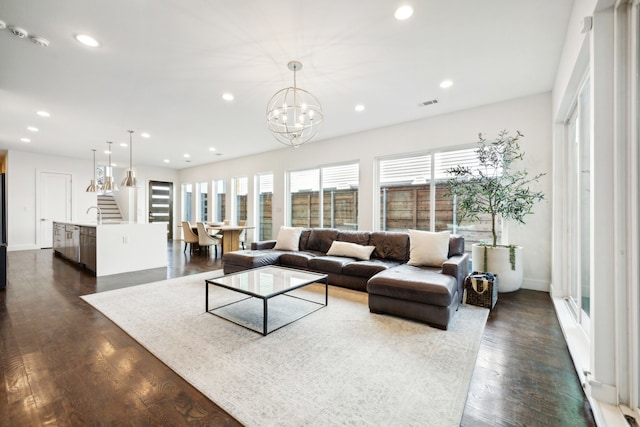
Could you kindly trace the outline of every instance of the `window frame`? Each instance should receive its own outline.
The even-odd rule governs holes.
[[[319,227],[325,228],[331,225],[325,224],[324,211],[324,195],[325,189],[323,179],[323,170],[331,168],[338,168],[342,166],[350,166],[355,165],[357,169],[357,182],[355,204],[354,208],[356,212],[355,221],[351,226],[357,230],[359,226],[359,218],[358,211],[360,203],[360,182],[361,178],[360,173],[360,160],[347,161],[325,164],[304,168],[287,170],[285,176],[286,194],[285,198],[286,218],[286,224],[291,227],[294,220],[293,216],[292,195],[292,179],[292,174],[309,171],[317,171],[318,205],[318,221]]]
[[[392,160],[410,159],[420,157],[429,157],[428,176],[425,175],[426,183],[416,182],[418,176],[404,180],[408,183],[406,186],[412,185],[429,187],[429,229],[424,231],[443,231],[441,230],[436,230],[437,191],[439,186],[446,181],[436,175],[438,171],[436,160],[438,154],[460,151],[474,150],[478,147],[476,143],[469,143],[446,147],[446,148],[441,147],[429,150],[396,154],[392,156],[381,156],[375,158],[374,186],[374,207],[375,211],[373,217],[374,229],[382,232],[385,228],[380,214],[383,202],[381,198],[382,189],[391,187],[381,183],[381,162]],[[455,215],[456,208],[454,204],[452,215],[453,216],[452,233],[459,233],[459,224]],[[504,235],[504,222],[500,220],[499,231],[500,235]],[[471,252],[471,245],[465,245],[466,252]],[[414,217],[414,222],[418,219]]]

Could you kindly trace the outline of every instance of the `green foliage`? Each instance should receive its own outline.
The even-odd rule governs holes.
[[[509,260],[510,258],[511,269],[515,271],[516,269],[516,264],[515,253],[516,245],[509,245]]]
[[[516,136],[512,136],[505,130],[500,132],[497,138],[492,141],[488,141],[480,133],[476,153],[480,166],[475,169],[462,166],[458,166],[448,169],[447,173],[453,176],[448,182],[449,194],[456,196],[460,221],[467,220],[479,220],[480,215],[489,213],[492,223],[493,247],[497,246],[496,220],[498,216],[524,224],[525,216],[532,213],[532,209],[535,202],[543,200],[544,196],[542,192],[532,190],[529,186],[532,182],[537,182],[545,174],[539,174],[531,178],[526,170],[514,169],[515,163],[523,159],[524,154],[520,149],[519,141],[523,136],[518,130]]]

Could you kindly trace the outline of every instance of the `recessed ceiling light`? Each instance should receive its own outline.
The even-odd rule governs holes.
[[[441,82],[440,85],[441,88],[448,88],[452,86],[453,84],[454,83],[450,80],[445,80]]]
[[[191,156],[188,154],[184,154],[185,159],[186,158],[189,158]]]
[[[128,145],[127,143],[123,142],[122,141],[119,145],[122,147],[127,147]]]
[[[362,112],[360,111],[364,111],[365,107],[364,105],[360,104],[359,104],[355,106],[355,111]]]
[[[27,130],[34,132],[38,132],[39,130],[39,129],[33,126],[29,126],[28,125]]]
[[[27,143],[31,142],[32,141],[28,138],[21,138],[20,141]]]
[[[215,149],[217,148],[211,147],[210,146],[209,151],[214,152],[217,150]]]
[[[140,134],[141,137],[146,138],[150,138],[150,134],[146,132],[144,132]]]
[[[48,47],[50,43],[49,40],[39,36],[31,36],[30,38],[33,43],[39,46],[44,47]]]
[[[50,113],[46,112],[48,111],[44,111],[40,110],[42,111],[38,111],[36,114],[42,117],[50,117]]]
[[[170,160],[168,159],[164,159],[164,163],[170,163]]]
[[[111,154],[111,151],[110,150],[106,150],[105,149],[104,154]]]
[[[78,34],[74,36],[76,40],[86,46],[91,47],[99,47],[100,43],[94,38],[88,35],[82,34]]]
[[[222,96],[223,99],[227,101],[231,101],[234,100],[234,95],[230,93],[224,93]]]
[[[413,12],[413,8],[409,5],[405,5],[400,7],[396,10],[394,15],[397,20],[405,20],[412,16]]]

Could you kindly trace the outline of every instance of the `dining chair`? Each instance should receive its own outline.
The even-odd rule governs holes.
[[[199,246],[207,249],[207,251],[210,246],[214,246],[215,252],[215,257],[217,258],[218,251],[217,248],[218,245],[221,245],[222,241],[221,237],[213,236],[209,235],[203,222],[198,222],[196,223],[198,234],[198,240]]]
[[[186,252],[187,246],[189,243],[191,246],[191,253],[193,250],[193,243],[198,244],[199,240],[198,235],[194,233],[192,227],[188,221],[182,221],[183,234],[183,238],[185,245],[183,252]],[[197,250],[200,251],[200,248]]]
[[[240,234],[239,237],[239,242],[243,250],[245,249],[246,235],[246,229],[242,229]],[[246,226],[246,220],[239,220],[238,222],[238,226]]]

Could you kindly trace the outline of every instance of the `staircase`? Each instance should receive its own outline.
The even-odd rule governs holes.
[[[103,221],[108,222],[113,222],[122,221],[123,219],[121,212],[116,201],[112,195],[98,195],[97,198],[98,198],[97,202],[102,214]]]

